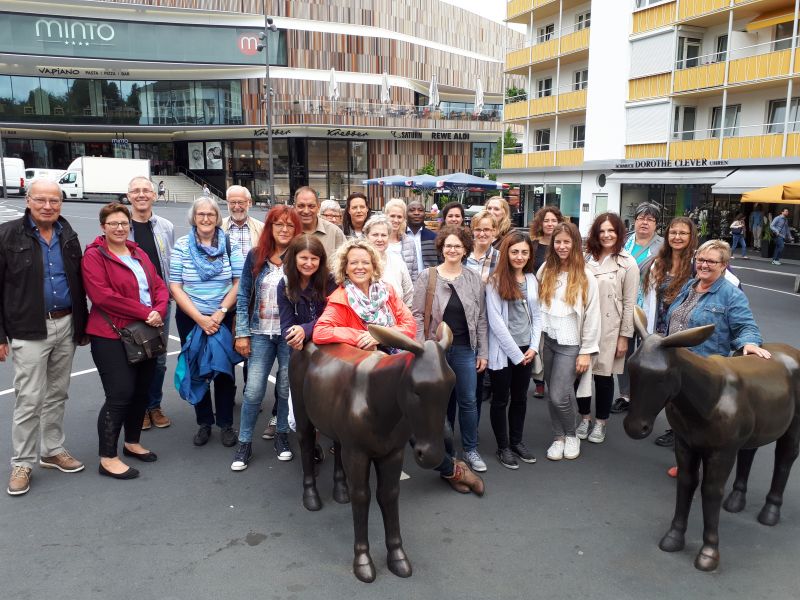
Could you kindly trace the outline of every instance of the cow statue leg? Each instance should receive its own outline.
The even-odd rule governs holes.
[[[369,485],[370,459],[366,454],[345,446],[342,450],[342,458],[349,485],[354,529],[354,548],[353,571],[356,578],[364,582],[370,583],[374,581],[376,576],[375,567],[369,552],[368,525],[370,500],[371,494]]]
[[[410,577],[412,573],[412,566],[402,546],[399,517],[399,507],[400,477],[402,470],[404,451],[404,446],[386,456],[376,460],[377,484],[376,495],[383,517],[387,555],[387,565],[390,571],[400,577]]]
[[[349,491],[341,457],[342,453],[341,444],[338,442],[334,442],[334,471],[333,475],[334,479],[333,496],[334,500],[340,504],[346,504],[350,502]]]
[[[733,513],[741,512],[746,507],[746,499],[747,485],[752,465],[757,448],[739,450],[736,463],[736,476],[732,490],[723,504],[723,508],[727,511]]]
[[[303,472],[303,504],[306,509],[310,511],[319,511],[322,507],[322,503],[316,485],[316,471],[317,467],[314,463],[314,449],[316,438],[316,431],[314,425],[306,417],[303,424],[296,418],[301,455],[302,468]]]
[[[757,518],[760,523],[770,526],[776,525],[779,521],[784,492],[793,463],[797,459],[800,448],[800,415],[796,414],[789,429],[776,443],[774,469],[770,490],[767,496],[766,501]]]
[[[703,456],[703,479],[701,487],[704,526],[703,533],[703,544],[694,562],[696,568],[703,571],[713,571],[718,567],[720,558],[719,551],[719,521],[721,505],[724,492],[725,484],[736,461],[736,451],[730,448],[726,449],[709,451]]]
[[[685,545],[685,533],[687,528],[692,499],[699,482],[699,455],[692,451],[676,432],[675,437],[675,453],[678,469],[675,510],[673,519],[670,528],[659,542],[659,548],[666,552],[676,552],[682,550]]]

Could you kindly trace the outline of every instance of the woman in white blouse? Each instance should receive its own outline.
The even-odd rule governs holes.
[[[389,220],[385,215],[375,215],[366,222],[363,229],[366,238],[378,251],[384,266],[383,274],[381,280],[393,287],[398,297],[402,299],[405,305],[410,308],[413,300],[414,288],[407,266],[401,257],[393,252],[388,252],[391,227]]]

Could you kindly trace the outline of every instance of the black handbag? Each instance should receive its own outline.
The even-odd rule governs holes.
[[[121,330],[115,326],[103,310],[98,309],[99,312],[121,339],[129,364],[136,364],[167,353],[168,335],[163,327],[153,327],[142,321],[133,321]]]

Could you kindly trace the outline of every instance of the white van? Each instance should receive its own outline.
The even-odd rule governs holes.
[[[25,170],[25,189],[28,190],[32,182],[35,180],[41,179],[49,181],[58,182],[61,177],[64,173],[64,169],[51,169],[29,168]]]
[[[25,195],[25,167],[23,159],[17,158],[3,157],[2,160],[4,170],[5,180],[0,183],[0,197],[2,194],[2,189],[7,188],[8,195]]]

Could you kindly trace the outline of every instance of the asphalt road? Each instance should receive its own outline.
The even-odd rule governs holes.
[[[584,444],[579,460],[553,463],[543,458],[550,434],[545,403],[530,397],[525,439],[540,461],[511,472],[501,467],[492,454],[495,448],[488,417],[481,420],[481,450],[489,466],[485,498],[456,494],[432,472],[419,470],[409,455],[405,470],[412,477],[401,482],[401,518],[405,546],[414,566],[413,578],[401,580],[386,570],[380,514],[373,501],[370,538],[379,578],[371,585],[359,583],[351,574],[352,524],[349,507],[337,505],[331,499],[333,461],[325,460],[319,485],[325,508],[313,514],[302,509],[300,462],[279,463],[268,441],[254,440],[255,459],[244,473],[230,471],[233,450],[221,446],[216,431],[207,447],[195,448],[190,441],[195,430],[193,411],[170,386],[175,357],[170,357],[164,408],[175,424],[169,429],[144,431],[142,443],[160,455],[157,463],[137,465],[143,473],[139,480],[116,482],[97,475],[96,416],[103,399],[100,382],[86,347],[77,352],[65,422],[68,449],[88,464],[84,472],[72,475],[35,468],[30,494],[14,498],[0,493],[0,555],[5,576],[0,588],[0,599],[150,599],[262,598],[275,599],[336,598],[586,598],[631,600],[712,598],[788,600],[798,598],[797,541],[800,536],[800,472],[789,480],[780,525],[769,529],[755,521],[771,478],[772,449],[758,452],[751,477],[749,503],[743,514],[721,514],[721,568],[712,575],[696,571],[691,564],[700,545],[702,526],[698,493],[684,551],[669,555],[658,550],[657,543],[668,526],[673,511],[674,483],[664,472],[674,461],[670,451],[625,437],[619,416],[611,419],[607,441],[601,445]],[[798,344],[800,296],[787,291],[788,277],[741,269],[734,263],[766,340]],[[11,365],[1,364],[0,377],[0,455],[9,456],[13,398]],[[99,231],[96,205],[65,204],[63,211],[86,244]],[[177,224],[177,235],[185,234],[185,206],[156,209]],[[770,271],[770,265],[752,260],[745,266]],[[657,434],[665,427],[663,419],[656,424]]]

